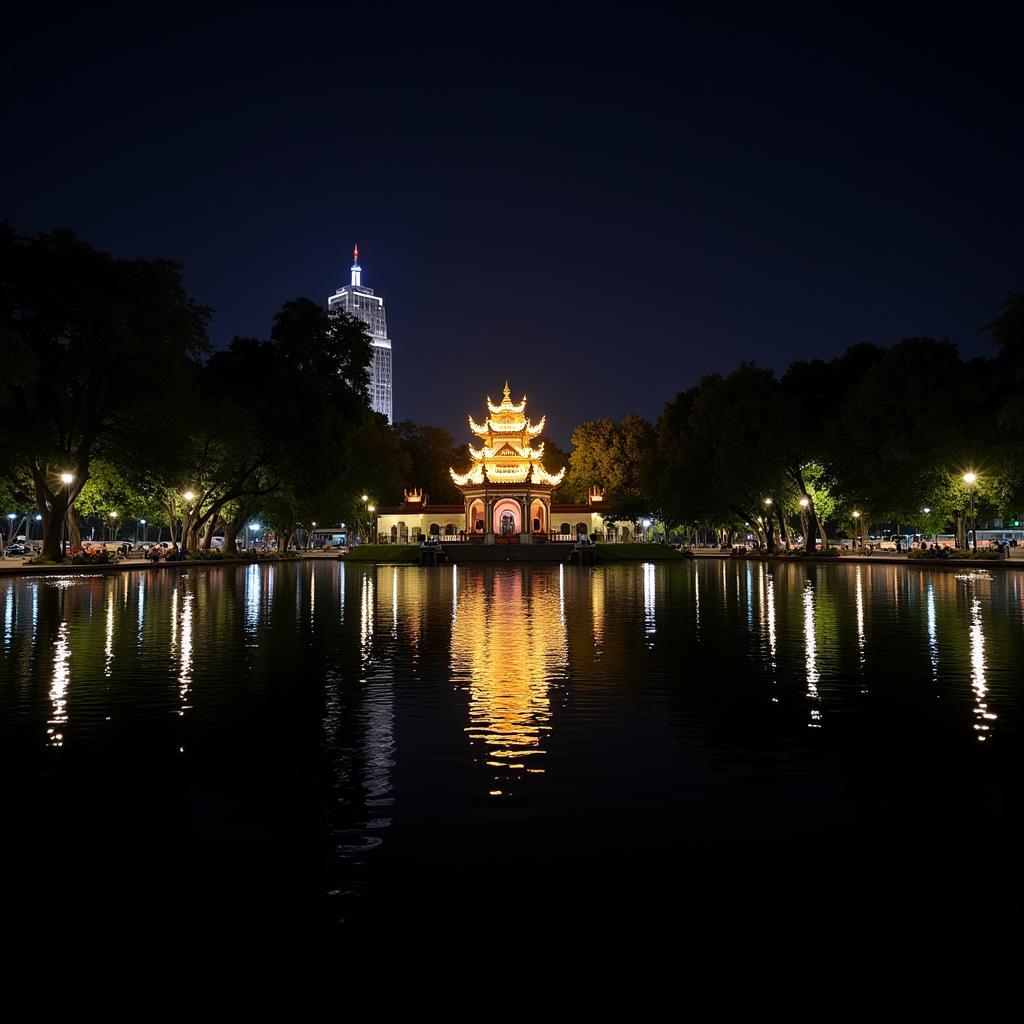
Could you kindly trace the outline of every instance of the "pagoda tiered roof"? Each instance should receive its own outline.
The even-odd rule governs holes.
[[[487,398],[488,415],[481,425],[469,416],[470,429],[483,443],[479,449],[470,445],[468,449],[473,464],[464,475],[450,469],[452,479],[458,487],[477,486],[486,483],[515,484],[528,482],[556,487],[564,477],[565,467],[553,475],[543,467],[544,442],[534,447],[533,442],[543,431],[546,421],[545,415],[534,425],[525,414],[527,399],[525,395],[519,403],[513,403],[509,387],[506,381],[501,402],[496,404]]]

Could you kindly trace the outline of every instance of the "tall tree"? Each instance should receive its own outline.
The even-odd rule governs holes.
[[[464,460],[464,447],[458,448],[449,432],[440,427],[417,424],[407,419],[394,424],[394,431],[411,467],[409,484],[425,491],[431,502],[438,504],[461,504],[461,494],[452,481],[448,469]]]
[[[176,420],[184,380],[207,346],[205,328],[210,310],[195,303],[183,290],[181,265],[162,259],[118,259],[97,250],[65,230],[23,239],[7,228],[0,233],[0,336],[25,368],[23,378],[11,386],[4,397],[3,417],[16,421],[21,428],[20,461],[31,477],[36,502],[43,519],[43,558],[59,558],[61,530],[68,508],[88,481],[93,458],[102,457],[115,461],[129,451],[158,453],[167,436],[167,426]],[[71,475],[70,485],[61,483],[62,473]]]

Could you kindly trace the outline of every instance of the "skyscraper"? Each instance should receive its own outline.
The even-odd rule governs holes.
[[[390,425],[393,418],[392,395],[392,345],[387,333],[386,318],[383,298],[375,295],[373,289],[361,286],[361,268],[359,264],[358,244],[354,249],[354,260],[351,270],[350,284],[339,288],[336,293],[328,298],[328,307],[332,309],[339,308],[365,322],[372,342],[372,358],[370,368],[369,393],[371,406],[374,411],[385,415]]]

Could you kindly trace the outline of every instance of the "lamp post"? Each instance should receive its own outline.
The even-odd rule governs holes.
[[[652,521],[648,518],[644,518],[641,522],[644,532],[644,543],[648,542],[648,531]]]
[[[765,511],[763,521],[766,544],[773,533],[773,529],[771,517],[772,511],[773,499],[769,496],[764,499],[763,503]],[[780,535],[780,544],[784,543],[785,537]],[[770,546],[774,552],[774,540],[772,540]]]
[[[185,539],[186,530],[191,524],[191,517],[193,509],[192,503],[196,497],[193,491],[188,490],[183,493],[186,504],[186,517],[182,529],[182,550],[185,549]]]
[[[70,496],[70,485],[73,481],[74,477],[71,473],[65,472],[60,478],[64,486],[65,507],[62,526],[62,560],[66,558],[67,552],[67,537],[68,519]]]
[[[260,524],[257,522],[249,524],[248,528],[250,532],[247,550],[251,547],[254,541],[254,532],[260,529]]]
[[[809,499],[806,495],[799,499],[799,503],[801,510],[801,522],[805,548],[807,545],[808,523],[807,511],[809,504]]]
[[[968,518],[969,528],[973,536],[973,552],[977,554],[977,547],[976,524],[974,521],[974,486],[978,478],[976,473],[969,471],[964,474],[962,478],[968,489],[969,501],[969,514]]]
[[[851,514],[854,520],[855,532],[858,539],[858,544],[857,546],[863,550],[863,545],[861,542],[860,519],[862,514],[857,510],[853,510]]]
[[[368,526],[372,527],[372,533],[369,541],[373,544],[376,540],[375,518],[374,514],[376,510],[376,506],[371,504],[367,506],[367,511],[370,516],[370,520]]]
[[[116,541],[116,533],[118,513],[116,511],[112,511],[109,515],[111,522],[111,541]]]
[[[136,537],[136,542],[138,545],[139,537],[139,528],[141,528],[142,538],[142,543],[146,542],[146,518],[141,518],[138,522]]]
[[[930,515],[931,511],[931,507],[922,507],[922,513],[926,516]],[[923,531],[925,523],[922,523],[921,535],[922,543],[923,545],[924,541],[924,535]]]

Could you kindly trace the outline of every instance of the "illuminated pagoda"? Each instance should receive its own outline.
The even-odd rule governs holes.
[[[604,492],[597,486],[590,487],[586,503],[552,503],[552,493],[566,475],[564,466],[552,474],[543,464],[545,444],[540,439],[546,423],[546,416],[534,424],[526,415],[526,397],[514,404],[506,381],[500,404],[487,399],[488,413],[482,424],[469,417],[469,425],[479,447],[468,445],[470,464],[466,472],[448,471],[463,497],[462,504],[437,504],[421,487],[404,489],[402,504],[379,508],[375,535],[380,543],[406,543],[430,536],[487,544],[504,542],[575,541],[581,534],[604,540],[630,539],[633,529],[632,522],[606,522],[603,513]]]
[[[551,493],[563,479],[565,467],[552,474],[543,466],[544,442],[537,442],[547,419],[543,417],[534,425],[526,415],[526,396],[517,404],[512,402],[507,381],[501,402],[495,405],[488,396],[488,415],[480,425],[469,416],[469,427],[481,443],[478,449],[469,444],[470,468],[463,475],[450,468],[451,478],[463,494],[467,532],[505,536],[518,535],[527,541],[533,533],[548,533],[551,520]]]

